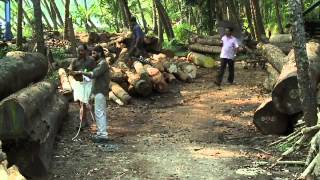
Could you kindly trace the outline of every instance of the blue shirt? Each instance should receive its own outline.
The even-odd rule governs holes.
[[[133,29],[133,32],[136,40],[139,39],[144,38],[144,33],[141,28],[138,24],[136,24]]]

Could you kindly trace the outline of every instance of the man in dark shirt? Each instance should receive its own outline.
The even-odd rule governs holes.
[[[143,56],[145,53],[143,46],[144,40],[145,35],[141,28],[138,24],[135,17],[131,17],[130,21],[131,25],[131,29],[133,34],[133,40],[131,48],[129,52],[129,56],[136,55],[134,56],[141,55]]]

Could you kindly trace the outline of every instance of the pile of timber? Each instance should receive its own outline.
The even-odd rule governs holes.
[[[220,40],[221,42],[221,37],[218,35],[214,35],[216,36],[208,36],[204,37],[198,36],[191,37],[189,40],[189,45],[188,47],[190,51],[192,51],[205,54],[219,54],[221,51],[221,45]]]
[[[3,144],[3,148],[7,155],[8,163],[17,165],[23,174],[28,177],[37,177],[44,176],[48,171],[55,138],[60,127],[61,123],[67,112],[68,108],[68,104],[65,98],[57,93],[57,85],[51,82],[43,81],[48,71],[48,61],[45,56],[37,53],[32,53],[16,51],[7,53],[6,57],[0,60],[0,66],[1,72],[0,77],[0,138]]]
[[[296,115],[302,112],[301,104],[298,87],[297,74],[297,69],[293,49],[287,57],[277,46],[269,44],[259,44],[258,48],[269,63],[267,70],[268,72],[268,76],[264,83],[264,86],[271,91],[271,95],[272,99],[269,99],[256,110],[254,117],[254,123],[258,129],[265,134],[283,134],[288,132],[288,127],[292,127]],[[307,53],[310,64],[310,75],[312,84],[311,85],[315,92],[320,81],[320,44],[315,42],[308,42],[306,45]]]
[[[270,44],[277,46],[280,49],[287,55],[291,51],[292,47],[292,38],[291,34],[275,34],[271,36],[269,40]]]
[[[141,97],[146,97],[150,95],[154,92],[161,93],[166,93],[169,89],[169,84],[178,80],[185,82],[190,82],[197,77],[197,66],[187,61],[186,58],[177,59],[168,58],[165,54],[159,53],[161,54],[154,54],[142,62],[138,60],[131,60],[135,58],[122,57],[126,55],[120,55],[117,61],[112,64],[109,64],[111,72],[111,81],[109,87],[106,91],[109,95],[109,99],[120,105],[124,105],[129,104],[132,96]],[[72,85],[74,81],[73,77],[67,74],[65,70],[61,68],[59,72],[61,88],[64,92],[72,92]],[[123,60],[128,58],[130,66]]]

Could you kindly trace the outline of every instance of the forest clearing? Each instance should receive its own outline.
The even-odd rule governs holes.
[[[0,15],[0,180],[49,179],[210,179],[214,180],[243,179],[271,180],[304,179],[309,180],[320,179],[320,121],[318,117],[320,100],[320,0],[267,0],[230,1],[214,0],[179,0],[175,1],[159,0],[73,0],[2,0],[0,10],[4,16]]]

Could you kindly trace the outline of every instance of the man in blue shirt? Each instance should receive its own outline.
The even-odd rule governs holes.
[[[133,33],[133,37],[132,40],[133,40],[131,48],[129,52],[130,57],[132,55],[138,56],[141,55],[143,56],[145,51],[144,50],[143,46],[144,40],[145,35],[141,28],[138,24],[135,17],[131,17],[130,22],[131,29]]]

